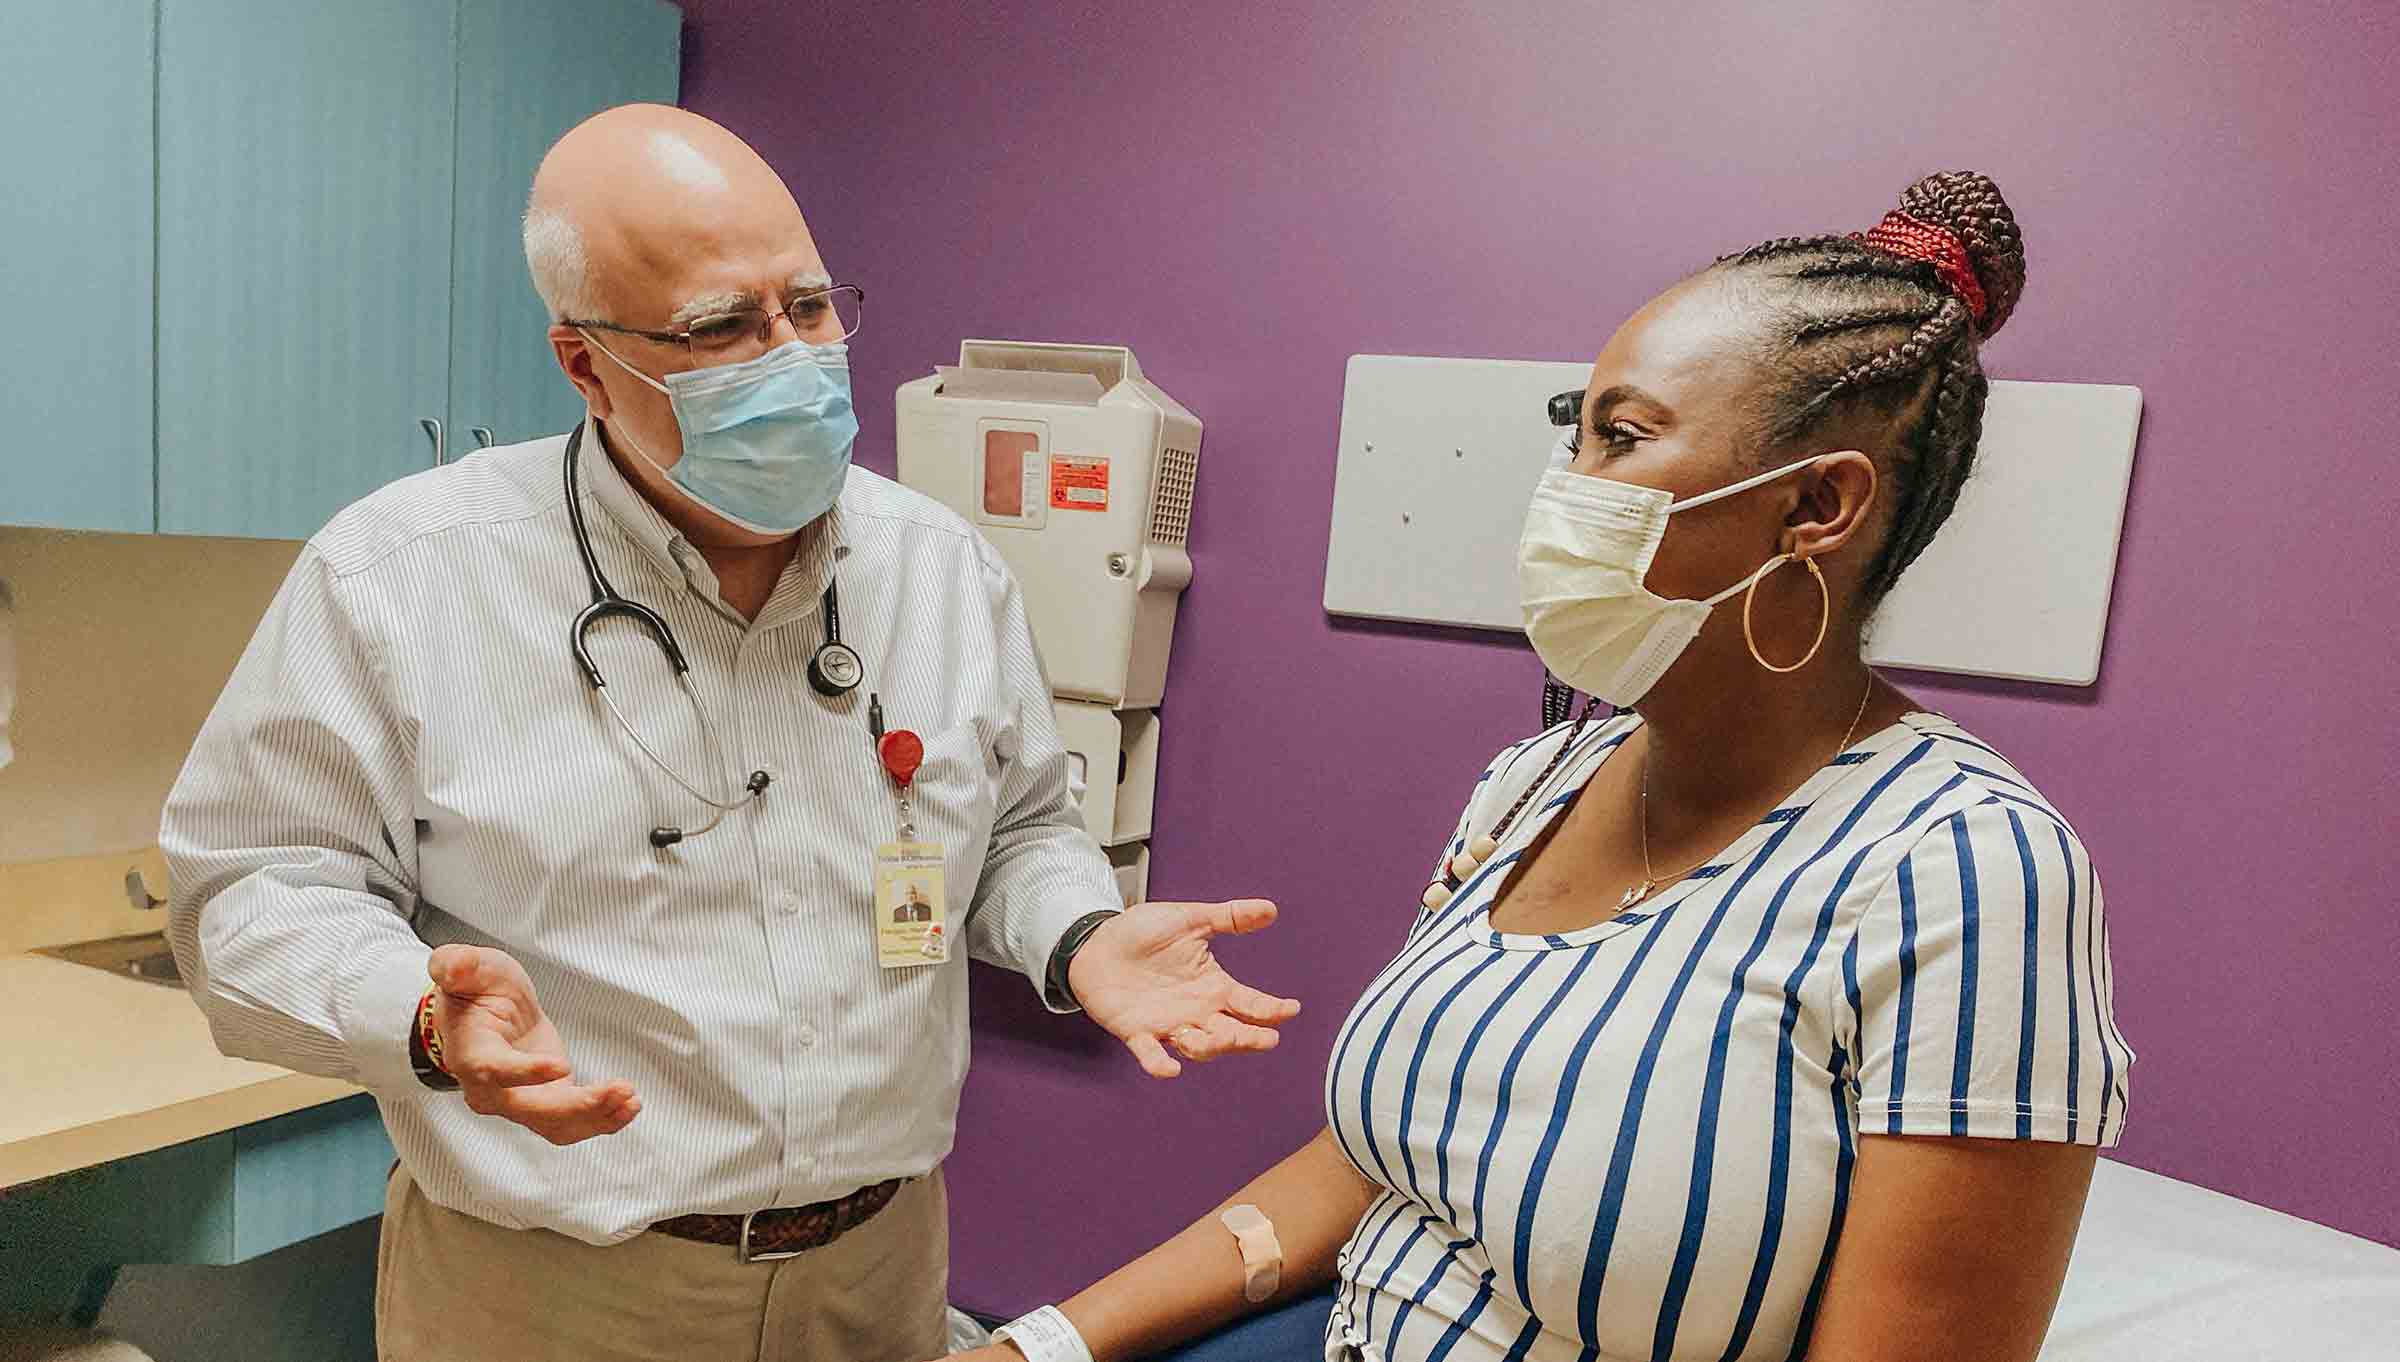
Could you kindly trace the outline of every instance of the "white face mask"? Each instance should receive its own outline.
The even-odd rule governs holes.
[[[1791,557],[1779,554],[1724,591],[1703,600],[1672,600],[1652,594],[1644,583],[1671,514],[1736,495],[1816,463],[1817,455],[1677,503],[1664,491],[1569,471],[1555,453],[1532,498],[1520,547],[1520,592],[1527,634],[1546,667],[1564,682],[1621,709],[1638,702],[1669,668],[1705,624],[1712,607],[1736,595]]]

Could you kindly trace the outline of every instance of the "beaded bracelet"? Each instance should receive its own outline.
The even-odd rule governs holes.
[[[429,990],[422,999],[418,1010],[417,1023],[419,1042],[432,1068],[445,1075],[451,1074],[444,1060],[441,1034],[435,1022],[435,1013],[438,991]]]

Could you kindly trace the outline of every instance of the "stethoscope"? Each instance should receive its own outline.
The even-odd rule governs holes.
[[[661,850],[715,829],[729,811],[761,795],[772,781],[765,770],[752,771],[740,792],[722,801],[702,791],[653,750],[619,710],[587,645],[586,636],[593,624],[615,615],[629,619],[650,635],[672,667],[708,743],[711,762],[720,772],[725,767],[719,735],[689,681],[689,664],[670,626],[658,612],[619,593],[602,572],[592,548],[579,494],[578,461],[583,426],[579,424],[569,433],[562,462],[566,501],[575,543],[593,599],[576,617],[570,635],[572,654],[584,678],[638,750],[686,792],[713,810],[707,824],[689,831],[676,826],[656,826],[647,834],[651,845]],[[829,580],[822,600],[826,635],[807,667],[807,680],[814,691],[830,699],[850,695],[864,679],[863,661],[839,636],[838,583]]]

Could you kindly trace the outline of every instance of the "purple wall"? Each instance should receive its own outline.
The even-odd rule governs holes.
[[[1519,641],[1333,622],[1320,607],[1343,367],[1354,351],[1586,359],[1625,313],[1685,270],[1769,235],[1870,225],[1918,173],[1963,165],[1995,175],[2026,225],[2032,285],[1989,362],[2000,377],[2137,383],[2149,399],[2102,678],[2090,691],[1906,677],[1911,689],[2008,751],[2082,828],[2110,891],[2121,1025],[2140,1052],[2128,1160],[2388,1242],[2400,1244],[2400,935],[2393,624],[2400,595],[2395,303],[2392,72],[2400,67],[2400,12],[2382,0],[2316,6],[2300,21],[2263,6],[1766,4],[933,4],[693,0],[686,102],[753,140],[794,186],[834,270],[872,295],[857,371],[867,464],[889,471],[892,387],[954,357],[961,336],[1121,341],[1207,424],[1187,595],[1169,690],[1153,890],[1157,897],[1274,896],[1287,917],[1268,937],[1225,950],[1237,971],[1312,1004],[1279,1053],[1152,1085],[1095,1030],[1043,1019],[1012,980],[980,980],[978,1056],[953,1172],[960,1300],[1005,1311],[1070,1290],[1176,1227],[1313,1132],[1330,1032],[1401,935],[1437,843],[1487,755],[1535,724],[1539,669]]]

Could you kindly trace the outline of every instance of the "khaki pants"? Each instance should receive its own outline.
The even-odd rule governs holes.
[[[614,1246],[597,1247],[547,1231],[508,1230],[433,1204],[402,1167],[390,1179],[380,1244],[376,1307],[379,1358],[384,1362],[924,1362],[946,1354],[947,1207],[941,1172],[908,1184],[880,1214],[828,1246],[784,1261],[743,1265],[733,1249],[648,1233]]]

